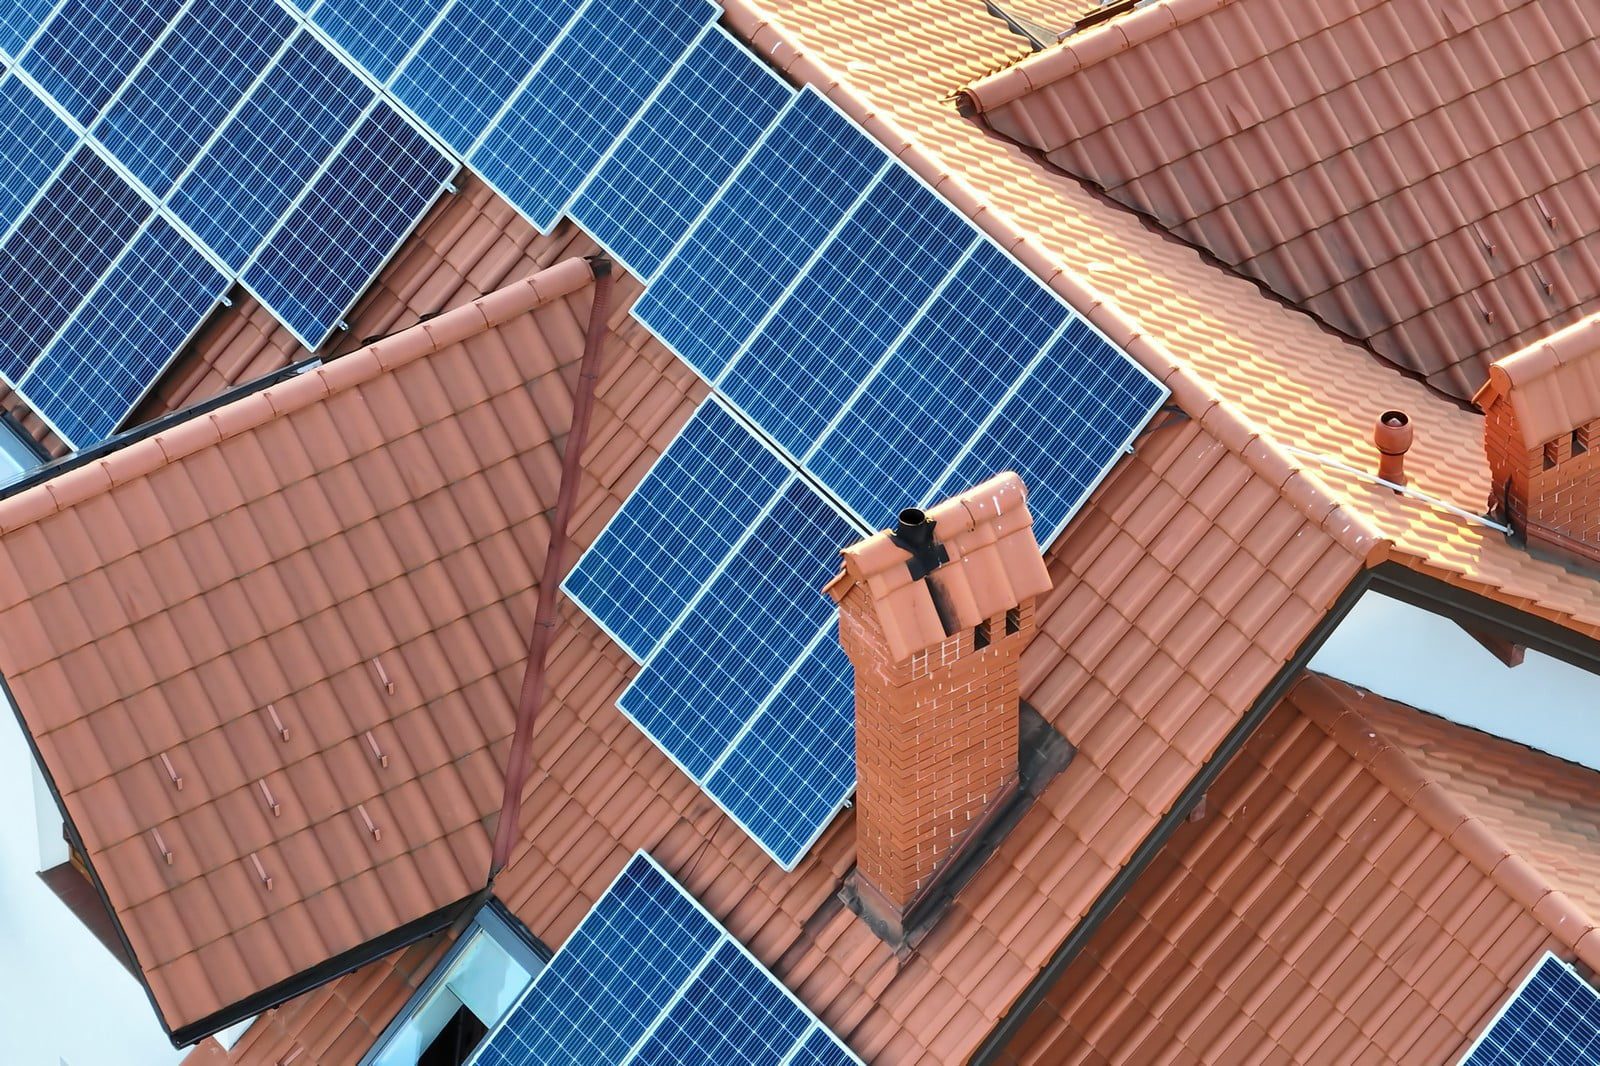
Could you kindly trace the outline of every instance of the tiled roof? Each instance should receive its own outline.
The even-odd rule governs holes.
[[[1600,416],[1600,315],[1591,316],[1491,365],[1489,380],[1475,399],[1485,410],[1496,398],[1505,397],[1510,401],[1524,446],[1531,450]]]
[[[1588,910],[1561,895],[1570,884],[1594,885],[1600,775],[1320,678],[1308,677],[1275,709],[1209,791],[1204,816],[1182,827],[1061,978],[1009,1050],[1014,1064],[1187,1062],[1434,1063],[1454,1061],[1545,949],[1595,965],[1600,947]]]
[[[480,889],[488,872],[484,818],[500,804],[500,764],[524,657],[533,583],[572,396],[563,370],[580,352],[591,278],[587,264],[575,258],[367,349],[181,424],[0,503],[0,663],[169,1026],[179,1028]],[[656,421],[676,414],[691,375],[664,378],[646,362]],[[609,378],[625,381],[639,356],[613,335]],[[652,411],[632,410],[637,430],[648,433]],[[622,436],[631,459],[638,437]]]
[[[1600,147],[1592,87],[1600,81],[1600,18],[1580,0],[1438,3],[1433,0],[1360,0],[1286,8],[1276,0],[1168,0],[1084,33],[969,88],[987,122],[1271,288],[1463,400],[1484,382],[1488,363],[1575,319],[1600,293],[1600,190],[1591,170]]]

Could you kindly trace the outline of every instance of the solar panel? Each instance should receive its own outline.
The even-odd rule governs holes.
[[[180,183],[168,202],[171,209],[232,271],[243,271],[252,255],[377,95],[313,36],[300,32]]]
[[[1536,1062],[1553,1066],[1588,1066],[1600,1060],[1600,995],[1574,968],[1547,951],[1461,1060],[1463,1066],[1520,1066]]]
[[[580,0],[455,0],[391,83],[391,91],[452,149],[465,158],[580,5]]]
[[[881,148],[809,87],[784,110],[766,136],[669,259],[633,308],[634,315],[705,379],[714,381],[811,257],[845,217],[888,158]]]
[[[360,124],[272,235],[241,279],[308,348],[316,349],[369,284],[373,276],[420,219],[454,173],[457,166],[392,107],[381,101]]]
[[[21,57],[21,65],[62,107],[82,124],[90,125],[182,6],[182,0],[66,0]]]
[[[90,147],[80,147],[0,245],[0,370],[9,382],[16,383],[60,328],[66,324],[88,291],[124,249],[149,216],[151,208]]]
[[[7,55],[14,57],[20,54],[28,41],[48,17],[55,5],[55,0],[12,0],[0,8],[0,46]]]
[[[450,0],[323,0],[312,11],[312,20],[380,83],[385,83],[426,33],[437,16]]]
[[[626,125],[719,10],[707,0],[589,0],[576,19],[544,57],[470,159],[477,172],[545,233],[551,231],[569,200]]]
[[[637,660],[645,660],[685,607],[791,475],[789,466],[714,399],[702,404],[603,530],[563,583],[563,590]]]
[[[561,1065],[604,1066],[623,1062],[768,1066],[793,1061],[843,1066],[860,1062],[816,1017],[643,851],[636,853],[513,1008],[468,1061],[475,1066]]]
[[[617,705],[697,781],[703,782],[818,633],[832,619],[832,604],[820,590],[838,567],[838,551],[860,537],[860,532],[802,479],[791,480],[685,612],[619,698]]]
[[[977,237],[971,227],[901,166],[890,168],[871,189],[857,210],[718,383],[721,390],[793,456],[805,455]]]
[[[196,0],[177,21],[94,128],[94,135],[111,153],[156,195],[162,197],[236,106],[295,28],[293,16],[269,0]]]
[[[0,82],[0,232],[7,230],[17,221],[75,145],[77,138],[65,121],[18,79],[8,74]]]
[[[961,453],[981,423],[1069,313],[1056,297],[987,239],[957,269],[883,365],[806,458],[807,467],[871,526],[881,529],[909,499],[928,504],[940,473]]]
[[[162,218],[154,218],[102,281],[85,296],[82,308],[18,386],[33,408],[71,445],[82,447],[111,435],[228,288],[229,282],[210,260]]]
[[[637,277],[649,279],[794,92],[719,26],[699,41],[584,186],[568,213]]]

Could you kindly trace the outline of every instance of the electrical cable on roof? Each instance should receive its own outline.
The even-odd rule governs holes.
[[[1513,532],[1510,527],[1479,514],[1474,513],[1441,499],[1397,483],[1386,480],[1340,460],[1284,444],[1283,449],[1293,455],[1325,465],[1354,476],[1361,480],[1390,489],[1399,494],[1418,500],[1455,516],[1494,530],[1508,536]]]

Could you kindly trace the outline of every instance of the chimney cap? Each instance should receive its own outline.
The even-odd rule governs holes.
[[[1531,450],[1600,417],[1600,313],[1587,317],[1491,364],[1488,381],[1474,397],[1474,402],[1485,411],[1502,399],[1510,402],[1523,448]]]

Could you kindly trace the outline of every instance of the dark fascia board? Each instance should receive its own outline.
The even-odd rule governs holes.
[[[968,1061],[974,1066],[998,1063],[1008,1043],[1189,814],[1270,711],[1278,704],[1315,654],[1368,590],[1395,598],[1457,622],[1469,624],[1600,675],[1600,641],[1553,622],[1391,561],[1357,573],[1344,591],[1180,795],[1177,801],[1098,897],[1081,920]]]

